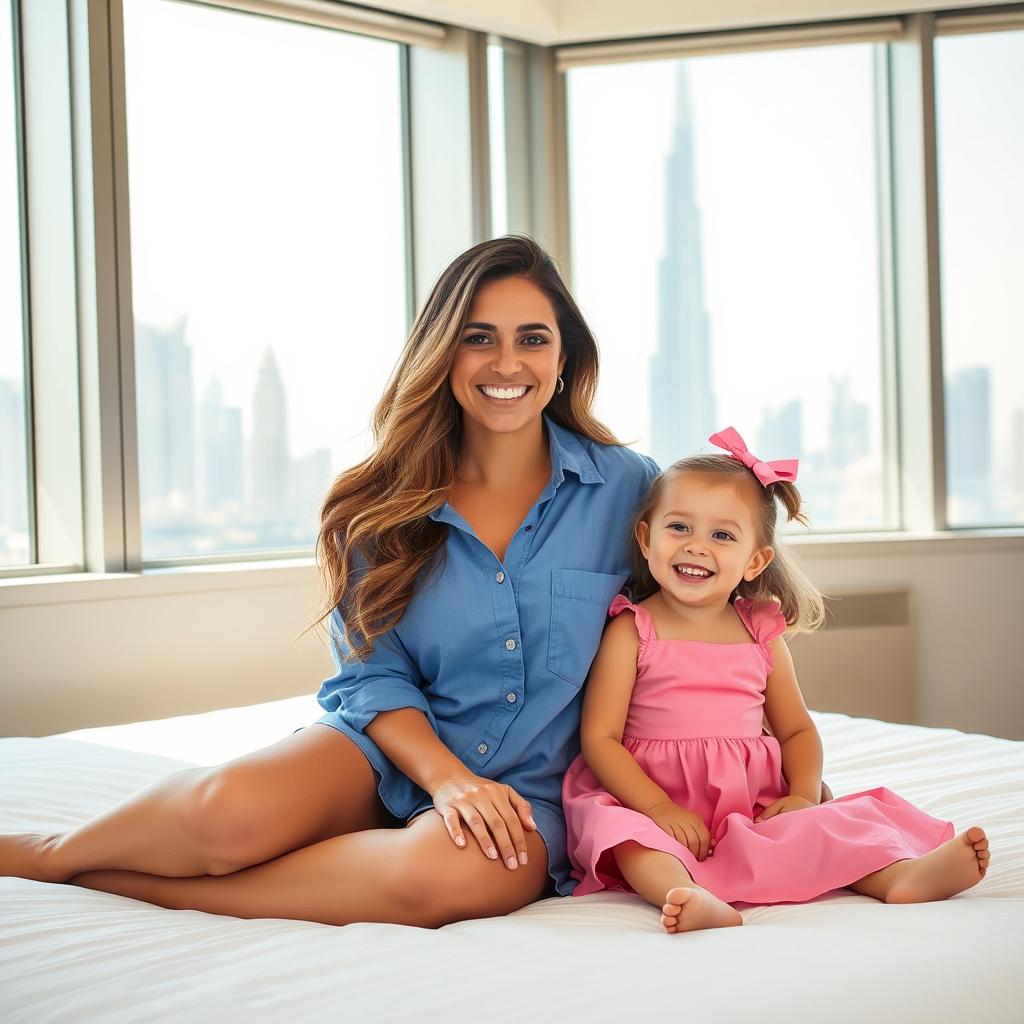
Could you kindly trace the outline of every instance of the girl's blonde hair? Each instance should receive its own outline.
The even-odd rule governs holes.
[[[774,551],[773,561],[752,581],[742,580],[730,596],[730,604],[738,597],[748,598],[756,603],[778,602],[791,633],[814,631],[823,625],[825,616],[823,595],[799,566],[794,557],[780,542],[777,527],[779,502],[786,511],[786,522],[795,520],[805,525],[808,521],[801,511],[802,500],[796,485],[782,480],[764,487],[748,467],[730,455],[711,454],[694,456],[675,462],[655,479],[646,500],[635,518],[631,547],[633,574],[628,585],[634,602],[638,602],[658,591],[659,585],[652,575],[637,538],[637,527],[642,522],[648,523],[668,479],[683,472],[696,472],[732,478],[749,478],[756,484],[759,498],[755,524],[758,548],[771,547]]]
[[[477,289],[485,282],[511,276],[525,277],[543,291],[553,306],[566,360],[562,374],[565,390],[555,394],[544,411],[554,422],[604,445],[621,443],[591,413],[598,377],[599,358],[596,341],[563,282],[552,259],[528,236],[511,235],[479,243],[455,259],[439,277],[417,318],[398,364],[373,414],[374,450],[366,459],[337,477],[323,502],[317,552],[326,599],[315,625],[341,607],[348,645],[354,657],[365,659],[373,651],[375,640],[398,624],[418,585],[440,564],[448,527],[428,517],[446,501],[456,476],[462,433],[462,411],[451,390],[448,378]]]

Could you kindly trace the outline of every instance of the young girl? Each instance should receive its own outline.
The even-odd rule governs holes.
[[[777,498],[790,519],[802,522],[795,461],[764,463],[751,454],[735,430],[728,428],[709,439],[730,454],[691,457],[676,463],[656,479],[634,526],[634,601],[618,595],[585,691],[581,731],[582,751],[565,774],[563,796],[577,897],[604,888],[636,892],[662,910],[661,924],[667,933],[743,923],[732,903],[801,902],[843,886],[892,904],[946,899],[980,882],[989,864],[988,840],[977,826],[953,838],[953,824],[929,816],[883,787],[821,803],[821,742],[802,698],[782,632],[816,629],[823,620],[822,596],[779,546],[776,534]],[[762,713],[774,735],[763,735]]]

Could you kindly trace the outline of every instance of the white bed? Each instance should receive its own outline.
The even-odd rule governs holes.
[[[48,1022],[345,1020],[618,1021],[625,1019],[843,1021],[1024,1021],[1024,742],[819,714],[828,779],[837,795],[883,783],[958,828],[981,823],[992,839],[993,865],[984,883],[946,903],[889,908],[848,892],[833,893],[808,905],[752,908],[744,912],[746,928],[673,936],[661,933],[656,912],[637,897],[608,893],[545,900],[506,918],[462,922],[434,931],[376,924],[336,927],[277,920],[250,921],[163,909],[109,894],[7,878],[0,879],[0,1018],[5,1022]],[[310,697],[200,715],[78,732],[56,737],[0,739],[0,830],[57,830],[81,821],[184,763],[216,763],[269,743],[316,718],[317,707]]]

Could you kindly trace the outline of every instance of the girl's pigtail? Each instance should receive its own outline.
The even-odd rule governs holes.
[[[820,628],[825,622],[825,606],[823,596],[800,566],[794,555],[781,544],[773,542],[774,558],[765,570],[752,582],[743,581],[737,589],[738,594],[756,601],[778,601],[782,613],[792,633],[811,632]],[[776,498],[785,509],[787,522],[796,521],[806,526],[809,521],[802,511],[802,498],[796,486],[788,481],[777,481],[765,488],[773,504]]]
[[[795,485],[787,481],[775,481],[767,487],[768,492],[782,504],[787,513],[786,518],[787,522],[796,521],[805,526],[809,525],[808,519],[802,512],[802,498]]]

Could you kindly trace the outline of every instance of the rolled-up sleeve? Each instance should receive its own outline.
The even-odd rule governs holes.
[[[346,640],[343,620],[337,607],[330,616],[330,645],[336,672],[322,683],[317,698],[320,705],[328,712],[335,712],[352,728],[361,734],[378,713],[409,707],[423,711],[436,733],[437,725],[422,688],[423,679],[394,629],[376,639],[373,652],[364,662],[350,656],[350,648]]]

